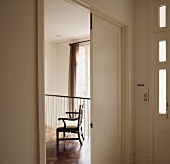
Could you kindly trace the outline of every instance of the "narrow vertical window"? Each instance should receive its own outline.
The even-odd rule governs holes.
[[[159,41],[159,62],[165,62],[166,60],[166,42],[164,39],[163,41]]]
[[[160,69],[159,72],[159,114],[166,114],[166,69]]]
[[[159,27],[161,28],[166,27],[166,5],[161,5],[159,8]]]
[[[77,71],[77,76],[76,91],[76,95],[82,97],[90,97],[90,64],[89,66],[90,60],[90,45],[86,45],[82,46],[80,44],[79,51],[79,55]]]

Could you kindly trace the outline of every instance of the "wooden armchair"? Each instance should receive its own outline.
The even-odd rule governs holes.
[[[62,120],[64,124],[64,126],[62,127],[58,127],[56,130],[57,148],[59,145],[59,141],[66,140],[79,140],[79,141],[82,146],[81,136],[84,141],[84,138],[82,128],[82,124],[83,112],[83,108],[82,110],[83,105],[80,105],[79,108],[79,112],[66,112],[66,114],[69,114],[69,118],[58,118],[58,120]],[[69,138],[65,136],[65,134],[66,132],[71,133],[77,133],[78,135],[78,137],[76,138]],[[77,121],[77,125],[72,126],[68,125],[67,124],[68,120],[69,122],[73,122]],[[60,138],[59,135],[60,132],[64,133],[63,134],[63,138]],[[76,115],[76,117],[74,118],[71,116]]]

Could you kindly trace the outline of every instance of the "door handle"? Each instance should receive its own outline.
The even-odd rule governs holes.
[[[93,128],[93,123],[90,123],[90,127]]]
[[[167,103],[166,114],[166,119],[168,119],[169,107],[168,101]]]

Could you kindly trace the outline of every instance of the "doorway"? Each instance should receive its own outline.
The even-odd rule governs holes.
[[[126,60],[130,55],[129,53],[125,51],[128,47],[127,41],[128,35],[129,34],[128,27],[126,27],[121,23],[117,21],[111,17],[102,12],[93,6],[90,10],[97,14],[101,19],[105,19],[108,22],[117,26],[121,28],[122,40],[121,44],[122,46],[121,50],[122,50],[121,54],[122,60],[121,58],[121,63],[125,63],[121,66],[121,78],[122,92],[121,90],[122,95],[123,96],[119,95],[122,101],[121,104],[123,104],[122,108],[121,106],[121,121],[122,125],[119,130],[121,138],[119,139],[123,142],[121,147],[123,148],[121,155],[121,161],[118,162],[120,163],[124,163],[128,161],[128,163],[130,162],[131,158],[131,152],[130,148],[131,144],[132,144],[130,139],[131,135],[131,127],[132,129],[131,120],[131,110],[129,102],[130,100],[128,96],[126,95],[129,95],[132,88],[131,83],[129,83],[129,77],[126,76],[127,72],[132,70],[129,64],[130,60]],[[44,143],[45,139],[43,139],[43,134],[42,126],[40,126],[39,129],[42,136],[40,136],[40,159],[44,164],[43,160],[45,150],[43,150],[44,146],[43,145],[43,141]],[[41,50],[38,54],[41,61],[42,59],[41,55],[43,54],[42,50],[42,46],[40,41],[39,43],[38,41],[38,50]],[[43,111],[39,111],[39,116],[40,120],[39,121],[40,125],[44,122],[43,118],[44,114]],[[39,4],[38,7],[40,11],[38,17],[42,18],[43,12],[41,6],[43,4]],[[38,79],[42,79],[43,81],[43,75],[38,73]],[[41,42],[43,39],[41,35],[37,35]],[[43,61],[39,66],[38,70],[41,69]],[[96,37],[92,39],[95,43],[95,39],[100,39]],[[39,31],[38,32],[43,33],[41,27]],[[39,89],[39,94],[42,95],[41,91]],[[42,22],[38,22],[38,24],[42,25]],[[128,129],[125,130],[125,126],[126,128],[128,124]],[[91,43],[90,46],[94,45],[95,44]],[[93,157],[93,153],[91,157],[96,158],[95,156]],[[113,99],[108,100],[112,102]],[[95,151],[92,147],[91,150]],[[43,99],[42,101],[40,96],[40,99],[43,103]],[[97,119],[101,119],[99,118],[98,118],[95,116]],[[93,49],[90,50],[93,52]],[[95,59],[92,56],[93,60]],[[42,88],[41,85],[40,88]],[[102,144],[99,145],[102,146]],[[92,64],[92,59],[91,62]]]
[[[90,92],[90,49],[90,15],[89,11],[78,7],[71,4],[62,0],[45,0],[45,69],[45,117],[46,139],[46,163],[55,162],[60,163],[64,163],[71,162],[76,163],[85,160],[89,164],[90,162]],[[63,126],[62,121],[59,121],[58,118],[67,117],[66,112],[73,111],[78,113],[78,107],[80,104],[84,106],[83,116],[83,131],[85,138],[82,146],[80,146],[79,141],[59,141],[59,148],[56,148],[56,128]],[[74,63],[71,55],[73,55],[71,51],[73,43],[78,45],[78,50],[76,56],[76,62],[75,68],[70,67],[70,63]],[[73,85],[69,78],[70,76],[76,79]],[[70,75],[70,69],[75,69],[77,73],[73,74],[72,70]],[[72,137],[72,134],[67,133],[66,137]],[[71,88],[75,88],[74,93],[70,92]]]

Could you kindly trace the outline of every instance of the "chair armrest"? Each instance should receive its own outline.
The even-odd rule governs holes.
[[[79,112],[66,112],[67,115],[68,113],[70,118],[71,118],[71,114],[79,114]]]
[[[79,119],[77,118],[58,118],[58,120],[67,121],[75,121]]]
[[[79,112],[66,112],[66,114],[79,114]]]
[[[66,122],[64,121],[75,121],[79,119],[77,118],[58,118],[58,120],[62,120],[64,124],[64,128],[66,128]]]

